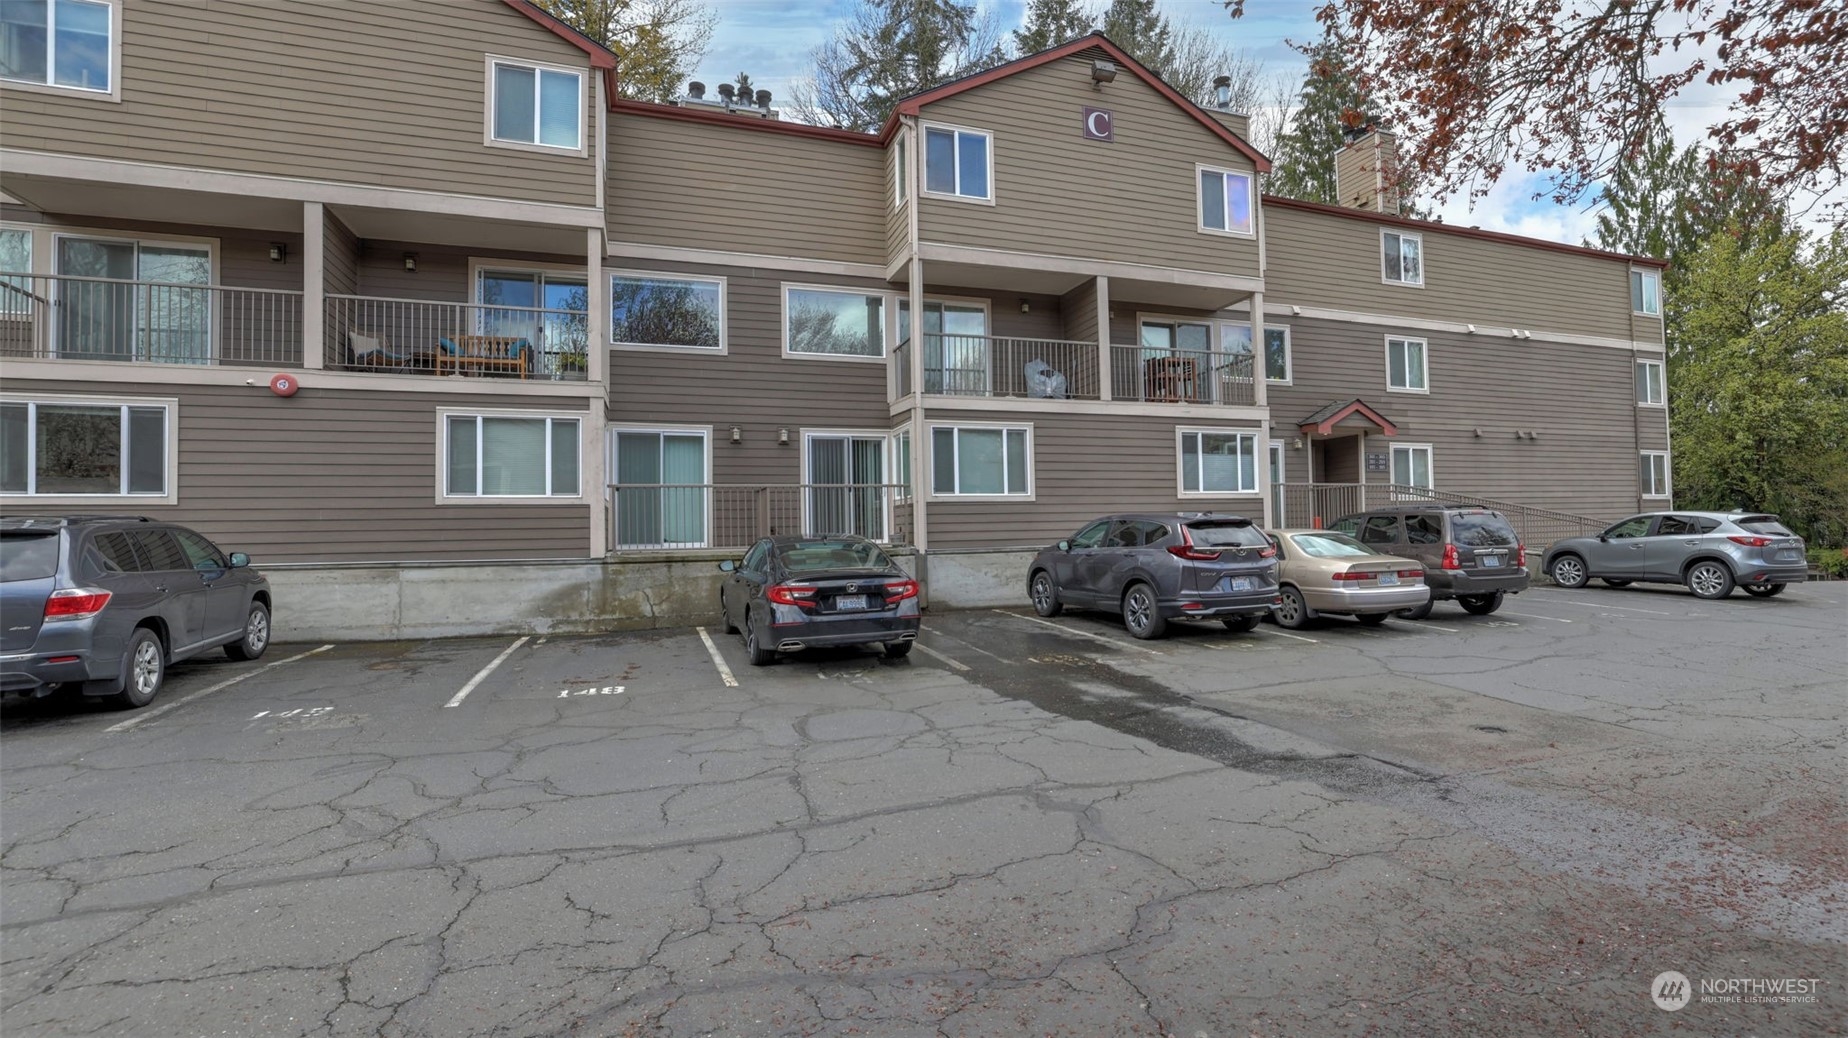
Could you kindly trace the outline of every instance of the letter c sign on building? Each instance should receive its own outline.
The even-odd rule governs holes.
[[[1108,110],[1085,107],[1083,111],[1084,122],[1082,135],[1087,139],[1110,142],[1114,140],[1112,113]]]

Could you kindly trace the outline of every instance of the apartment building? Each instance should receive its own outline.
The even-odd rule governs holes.
[[[1618,515],[1668,495],[1658,262],[1398,217],[1383,178],[1391,137],[1369,133],[1343,153],[1343,207],[1265,198],[1242,116],[1191,104],[1096,34],[907,99],[877,135],[803,126],[775,118],[767,96],[689,96],[670,106],[615,99],[613,57],[522,0],[284,6],[197,0],[61,0],[9,5],[0,39],[0,505],[6,512],[137,511],[185,521],[265,563],[316,632],[547,629],[680,620],[708,609],[710,564],[770,531],[850,529],[903,547],[940,604],[1012,600],[1028,553],[1106,509],[1183,507],[1307,524],[1378,495],[1424,486],[1588,515]]]

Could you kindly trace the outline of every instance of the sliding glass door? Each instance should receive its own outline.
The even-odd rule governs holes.
[[[923,305],[925,393],[937,394],[987,396],[991,388],[988,312],[983,306],[926,300]],[[909,299],[900,299],[899,304],[899,341],[908,339],[910,327]]]
[[[58,283],[56,340],[59,356],[75,359],[210,363],[212,355],[211,255],[207,248],[61,236],[57,242],[55,258]]]
[[[850,533],[878,541],[886,540],[887,523],[884,470],[887,441],[884,435],[823,434],[807,435],[808,466],[805,529],[812,534]]]
[[[619,430],[615,432],[617,546],[624,548],[673,548],[705,546],[707,540],[706,435],[702,432],[635,431]]]
[[[588,364],[588,283],[584,275],[563,272],[484,269],[478,273],[477,298],[483,306],[476,331],[484,335],[526,339],[533,349],[539,373],[580,377]]]

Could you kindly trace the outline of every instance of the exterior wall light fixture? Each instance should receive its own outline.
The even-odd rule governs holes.
[[[414,272],[417,270],[417,254],[406,251],[403,255],[404,270]]]
[[[272,242],[269,246],[269,258],[271,262],[280,263],[286,262],[287,247],[286,243],[276,242]]]
[[[730,427],[730,443],[737,444],[742,442],[742,435],[741,428],[737,426]]]
[[[1117,74],[1117,67],[1112,61],[1097,59],[1092,62],[1091,73],[1095,89],[1101,90],[1104,85],[1113,81]]]

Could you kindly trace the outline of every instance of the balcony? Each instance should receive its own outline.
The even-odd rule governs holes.
[[[1105,400],[1238,406],[1256,406],[1252,357],[1247,353],[1174,350],[1120,344],[1109,347],[1110,379],[1107,391],[1099,377],[1098,343],[985,336],[926,334],[924,338],[924,394],[967,397]],[[909,395],[913,383],[908,342],[893,349],[898,397]]]
[[[0,274],[0,357],[178,364],[301,367],[303,362],[302,292],[62,275]]]
[[[584,311],[330,294],[326,296],[326,337],[324,363],[329,370],[430,375],[466,375],[580,381],[588,376],[588,316]]]
[[[808,534],[853,534],[886,544],[907,542],[911,521],[907,487],[899,484],[823,484],[745,485],[648,483],[609,485],[610,546],[616,551],[705,549],[744,549],[763,537]]]

